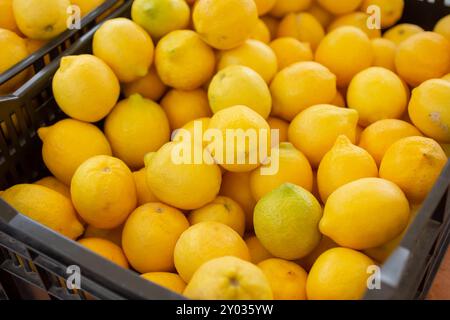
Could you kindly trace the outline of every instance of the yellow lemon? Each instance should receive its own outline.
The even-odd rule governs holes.
[[[318,227],[319,221],[322,216],[322,209],[319,203],[311,193],[300,187],[289,183],[285,183],[272,191],[259,200],[255,207],[254,214],[254,221],[255,233],[258,238],[266,249],[274,256],[288,260],[295,260],[306,256],[318,245],[321,236]]]
[[[449,81],[450,81],[450,73],[448,74],[441,78],[444,80]]]
[[[82,218],[89,224],[97,228],[110,229],[117,227],[126,220],[131,211],[135,209],[137,203],[136,188],[132,173],[124,163],[119,159],[108,156],[101,155],[95,156],[87,160],[80,165],[73,176],[71,183],[71,195],[74,206]]]
[[[410,86],[417,86],[427,80],[444,76],[448,71],[450,67],[450,41],[440,34],[432,32],[422,32],[412,36],[400,44],[397,51],[395,61],[397,72]]]
[[[156,68],[161,79],[166,85],[183,90],[190,90],[197,89],[209,80],[213,76],[215,65],[215,58],[213,50],[203,42],[198,34],[190,30],[177,30],[168,34],[160,40],[156,48],[155,59]]]
[[[215,164],[210,164],[203,161],[199,164],[195,164],[194,160],[178,163],[173,155],[187,149],[187,153],[191,154],[194,148],[189,142],[170,142],[161,147],[155,154],[146,161],[147,178],[147,182],[151,190],[156,197],[162,201],[168,204],[181,209],[190,210],[196,209],[201,207],[215,199],[219,191],[221,183],[221,172],[219,166]]]
[[[266,15],[260,18],[260,20],[262,20],[268,29],[270,33],[271,39],[275,39],[277,34],[278,26],[280,21],[276,18],[269,15]]]
[[[2,193],[0,197],[19,212],[65,236],[72,239],[76,239],[83,233],[84,229],[81,223],[77,220],[75,211],[70,199],[51,189],[40,185],[30,184],[19,184],[9,188]]]
[[[268,164],[254,170],[251,175],[250,180],[250,185],[253,197],[257,201],[276,188],[287,182],[297,185],[309,191],[312,191],[313,179],[313,174],[311,166],[306,157],[290,143],[284,142],[274,148],[271,153],[272,155],[277,157],[276,170],[274,174],[270,175],[264,172],[270,167],[274,165],[274,163]]]
[[[340,107],[345,108],[347,104],[345,99],[343,95],[338,91],[337,92],[335,97],[330,103],[330,104],[336,106]]]
[[[379,165],[387,150],[391,145],[402,138],[414,136],[422,136],[419,130],[409,123],[408,122],[396,119],[384,119],[376,122],[364,129],[358,145],[368,151],[373,157],[378,165]]]
[[[421,33],[425,31],[424,29],[417,25],[405,23],[401,24],[399,24],[389,29],[383,34],[383,38],[393,41],[397,45],[399,45],[404,41],[416,34]]]
[[[270,131],[270,127],[263,117],[251,109],[242,105],[231,107],[219,111],[212,117],[209,125],[209,129],[214,130],[219,136],[218,138],[222,143],[213,143],[207,147],[217,163],[221,165],[226,170],[234,172],[246,172],[258,168],[268,155],[260,152],[265,148],[269,150],[271,140]]]
[[[183,0],[137,0],[132,3],[131,16],[134,21],[145,29],[154,39],[158,39],[172,31],[187,28],[189,23],[190,15],[190,9],[187,3]]]
[[[248,262],[235,257],[220,257],[207,262],[200,267],[194,275],[184,291],[184,295],[190,299],[211,300],[271,300],[273,297],[269,283],[262,271],[256,266]]]
[[[83,238],[78,241],[81,245],[110,261],[124,268],[128,269],[128,263],[126,258],[121,248],[117,245],[107,240],[99,238]]]
[[[225,172],[222,179],[222,183],[220,191],[220,195],[226,196],[232,199],[238,203],[244,211],[246,219],[245,225],[247,230],[253,230],[253,210],[256,202],[251,193],[250,184],[250,176],[251,172],[236,173],[232,172]]]
[[[154,272],[168,272],[174,270],[174,259],[173,257],[175,246],[181,234],[189,228],[189,223],[181,211],[161,203],[156,202],[154,203],[148,203],[139,207],[131,213],[124,226],[122,236],[122,244],[125,254],[133,268],[141,273]]]
[[[88,225],[83,236],[86,238],[99,238],[104,239],[116,244],[117,246],[121,247],[122,245],[122,235],[123,225],[121,225],[113,229],[103,229],[97,228],[91,225]]]
[[[272,290],[274,300],[306,300],[306,288],[307,274],[303,268],[292,262],[280,259],[271,258],[271,259],[265,260],[259,263],[258,267],[262,270],[268,281]]]
[[[212,111],[216,113],[227,108],[239,105],[244,105],[256,112],[264,118],[268,117],[271,111],[272,104],[272,100],[268,86],[262,77],[255,71],[248,67],[240,65],[233,65],[223,69],[216,74],[209,85],[208,94],[209,101]]]
[[[282,17],[286,15],[287,14],[306,10],[311,4],[312,0],[277,0],[275,4],[272,8],[270,12],[269,11],[270,15],[277,17]]]
[[[15,19],[18,27],[23,34],[32,39],[44,40],[53,38],[67,29],[67,21],[68,17],[67,10],[71,4],[69,0],[13,0],[13,10]]]
[[[167,272],[151,272],[140,275],[141,277],[165,288],[177,293],[181,295],[185,289],[186,284],[183,280],[178,274]]]
[[[331,149],[339,135],[346,135],[353,144],[356,138],[356,130],[358,119],[358,112],[352,109],[342,108],[330,105],[317,105],[307,109],[301,113],[291,122],[288,133],[290,142],[298,149],[305,154],[314,168],[317,168],[324,155]]]
[[[335,19],[331,23],[328,28],[328,33],[338,28],[345,26],[353,26],[359,29],[365,33],[370,39],[377,38],[381,37],[381,33],[380,29],[376,28],[369,27],[367,22],[370,18],[369,15],[363,12],[355,12],[340,16]]]
[[[260,41],[267,44],[270,43],[272,37],[269,29],[262,19],[258,19],[257,23],[254,29],[249,38],[252,39]]]
[[[278,118],[272,117],[268,117],[267,121],[272,131],[273,130],[278,130],[279,140],[279,142],[287,142],[288,140],[288,133],[289,123],[286,121]]]
[[[147,169],[143,168],[138,171],[133,172],[133,176],[135,181],[136,186],[137,198],[137,202],[139,206],[150,202],[157,202],[158,200],[152,192],[147,183],[146,174],[146,170]]]
[[[337,76],[337,82],[338,86],[343,87],[347,86],[356,74],[372,65],[374,57],[372,46],[370,41],[366,34],[357,28],[350,26],[342,27],[330,32],[323,40],[317,49],[315,57],[316,61],[328,68]]]
[[[342,186],[335,191],[329,196],[324,209],[323,217],[320,222],[320,231],[340,245],[346,247],[358,250],[372,248],[378,246],[391,240],[397,236],[406,228],[409,218],[410,209],[408,201],[401,189],[393,183],[384,179],[374,178],[364,178],[349,183]]]
[[[392,41],[387,39],[381,38],[371,39],[374,56],[374,61],[372,65],[385,68],[395,72],[395,57],[397,48],[396,44]]]
[[[146,75],[134,81],[127,83],[123,84],[123,93],[127,98],[136,93],[140,94],[143,97],[150,100],[157,101],[163,96],[167,89],[166,85],[162,81],[159,77],[154,66],[152,66]]]
[[[57,192],[70,199],[71,196],[69,187],[54,177],[50,176],[43,178],[35,182],[34,183],[34,184],[43,186],[51,189]]]
[[[307,256],[301,259],[297,260],[297,263],[308,271],[310,271],[314,263],[315,263],[319,256],[330,249],[338,247],[338,246],[334,241],[329,238],[323,235],[320,242],[312,252]]]
[[[371,273],[369,267],[376,265],[369,257],[357,251],[346,248],[333,248],[323,253],[314,264],[308,276],[306,287],[308,300],[357,300],[362,299],[367,289],[367,281]]]
[[[70,0],[71,4],[79,7],[81,12],[81,16],[85,16],[86,15],[95,9],[103,3],[106,1],[104,0]]]
[[[152,40],[145,30],[133,21],[125,18],[117,18],[105,21],[95,33],[93,39],[93,53],[109,65],[121,82],[130,82],[146,75],[153,60],[154,48]]]
[[[374,177],[378,177],[378,168],[372,156],[365,150],[352,144],[346,136],[343,135],[338,137],[334,146],[323,158],[319,166],[317,174],[318,186],[322,201],[325,203],[330,195],[338,188],[350,182],[363,178]]]
[[[435,182],[439,176],[447,161],[447,156],[437,142],[431,139],[423,137],[408,137],[395,142],[386,152],[382,160],[380,167],[380,177],[391,181],[397,184],[405,193],[411,202],[415,203],[419,203],[423,201],[431,190]]]
[[[0,28],[9,30],[17,33],[19,30],[17,26],[13,12],[13,5],[12,7],[13,0],[0,0]]]
[[[201,222],[212,221],[222,223],[230,227],[238,233],[241,237],[244,235],[245,227],[245,216],[244,212],[237,202],[236,202],[230,198],[222,196],[219,196],[208,204],[198,209],[191,211],[188,218],[191,225],[197,224]]]
[[[16,34],[9,30],[4,29],[0,29],[0,47],[2,48],[0,51],[0,75],[27,57],[29,53],[27,49],[26,42]],[[29,71],[25,70],[8,81],[0,86],[0,94],[5,94],[9,93],[13,91],[24,82],[26,77]]]
[[[317,3],[317,1],[314,1],[310,7],[307,11],[307,12],[311,14],[320,22],[323,27],[323,28],[327,28],[332,21],[333,19],[333,14],[326,10]]]
[[[393,72],[387,69],[379,67],[371,67],[357,74],[350,83],[347,93],[347,100],[349,108],[354,109],[359,112],[359,124],[364,127],[369,125],[377,121],[385,119],[393,119],[400,118],[405,111],[407,106],[407,96],[401,79]]]
[[[190,134],[190,140],[194,143],[195,143],[196,135],[196,127],[201,126],[201,128],[206,129],[209,127],[210,119],[212,118],[208,117],[202,117],[204,118],[199,118],[191,121],[187,123],[182,127],[179,129],[183,129]],[[181,132],[183,130],[175,129],[172,133],[172,141],[179,141],[183,138]],[[203,141],[202,145],[206,145],[205,141],[204,143]]]
[[[196,224],[190,227],[185,231],[181,235],[175,246],[174,256],[175,266],[180,276],[188,283],[196,271],[205,263],[213,259],[226,256],[233,256],[247,261],[250,259],[248,249],[243,239],[231,228],[223,224],[216,222],[210,221]]]
[[[404,4],[405,0],[363,0],[362,11],[367,12],[371,6],[376,6],[380,9],[381,23],[381,27],[384,29],[392,26],[398,22],[402,16],[405,3]]]
[[[445,17],[441,18],[435,26],[433,31],[445,37],[450,41],[450,15],[446,15]]]
[[[262,16],[269,12],[275,5],[277,1],[278,0],[254,0],[257,8],[258,14],[260,16]]]
[[[270,88],[273,99],[273,110],[272,114],[286,120],[290,121],[294,119],[299,113],[307,108],[317,104],[328,103],[332,101],[336,94],[336,76],[329,71],[326,67],[315,62],[298,62],[280,71],[275,77],[271,84]]]
[[[362,3],[362,0],[342,0],[338,1],[332,0],[317,0],[318,3],[325,9],[333,14],[338,15],[342,15],[354,11],[360,7]]]
[[[304,13],[294,14],[294,13],[286,15],[280,23],[278,28],[277,37],[293,37],[302,42],[309,43],[312,49],[315,50],[325,35],[325,31],[320,23],[314,16],[309,13],[303,12]]]
[[[312,61],[314,60],[313,53],[311,47],[309,43],[301,42],[295,38],[291,37],[281,37],[271,42],[270,45],[277,58],[278,62],[278,70],[281,70],[297,62]]]
[[[97,155],[111,155],[111,148],[106,138],[100,130],[94,125],[71,119],[64,119],[49,127],[41,128],[38,130],[38,134],[43,143],[42,154],[44,162],[48,168],[56,178],[67,185],[70,185],[72,177],[78,167],[86,160]]]
[[[168,120],[162,108],[154,102],[143,98],[138,94],[134,94],[128,98],[119,102],[110,113],[106,119],[104,127],[105,134],[111,144],[114,155],[124,161],[130,168],[139,169],[144,166],[144,156],[150,152],[156,151],[164,144],[170,140],[170,130]],[[134,124],[132,130],[130,130],[130,123]]]
[[[240,46],[230,50],[224,51],[219,54],[218,67],[218,71],[234,65],[239,65],[248,67],[256,71],[268,84],[276,74],[278,67],[276,55],[270,47],[262,42],[250,39]]]
[[[59,68],[55,73],[52,84],[54,97],[62,111],[72,118],[83,121],[90,122],[96,122],[102,119],[109,113],[116,103],[119,97],[120,89],[119,81],[109,66],[99,58],[91,55],[80,55],[63,57]]]
[[[252,235],[247,237],[244,239],[249,250],[250,257],[250,261],[255,264],[257,264],[262,261],[268,259],[273,258],[272,254],[265,248],[264,247],[259,240],[255,235]]]
[[[413,90],[410,102],[408,107],[409,115],[414,125],[428,136],[442,143],[450,143],[450,82],[440,79],[433,79],[425,82]]]
[[[253,0],[197,0],[192,16],[195,29],[206,43],[215,48],[221,50],[231,49],[241,44],[250,36],[256,25],[258,20],[257,8]]]

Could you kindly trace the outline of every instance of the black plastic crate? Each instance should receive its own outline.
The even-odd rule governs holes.
[[[20,214],[0,199],[0,299],[92,299],[182,299],[182,297],[141,278],[135,272],[123,269],[91,252],[73,241],[66,238]],[[425,298],[450,241],[450,163],[448,163],[400,245],[382,267],[381,280],[381,290],[371,290],[367,292],[365,299],[404,299]],[[64,116],[57,106],[51,91],[51,80],[59,65],[62,56],[58,56],[12,95],[0,97],[0,190],[20,182],[32,182],[48,174],[41,157],[41,143],[36,134],[37,128],[51,124]],[[407,0],[406,14],[403,20],[416,23],[428,29],[441,17],[450,13],[450,8],[444,5],[444,1],[430,2]],[[90,52],[92,37],[98,25],[85,34],[61,55],[63,56]],[[81,271],[81,290],[68,289],[65,282],[70,276],[67,266],[77,265]],[[132,1],[128,0],[106,19],[129,15]],[[420,19],[412,18],[414,12],[426,13]]]

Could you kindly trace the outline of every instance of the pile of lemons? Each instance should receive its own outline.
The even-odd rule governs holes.
[[[149,280],[194,299],[362,299],[374,265],[380,265],[395,249],[446,164],[450,141],[450,16],[443,18],[432,33],[410,24],[395,25],[402,15],[404,0],[134,0],[130,19],[120,18],[105,21],[94,35],[91,54],[64,57],[52,81],[55,100],[69,118],[37,131],[43,143],[42,157],[52,175],[32,184],[15,185],[2,193],[2,198],[23,213],[70,238],[123,267],[133,269]],[[201,143],[178,139],[180,127],[194,133],[197,124],[223,132],[229,129],[259,131],[259,142],[271,140],[270,129],[278,129],[280,141],[270,145],[272,154],[278,154],[279,166],[274,175],[263,174],[271,163],[218,163],[216,154]],[[176,163],[172,155],[184,144],[199,148],[213,161],[197,163]],[[366,9],[376,4],[381,10],[381,30],[368,28]],[[251,146],[236,147],[233,154],[249,156]]]

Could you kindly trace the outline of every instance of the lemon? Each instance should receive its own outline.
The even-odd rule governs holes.
[[[303,12],[304,13],[293,14],[289,14],[284,17],[280,23],[278,28],[277,37],[293,37],[302,42],[308,43],[314,51],[315,50],[325,35],[325,31],[320,23],[314,16],[309,13]]]
[[[99,238],[83,238],[78,241],[81,245],[110,261],[124,268],[128,269],[128,263],[126,258],[121,248],[115,244],[107,240]]]
[[[195,5],[192,17],[195,29],[206,43],[215,48],[221,50],[231,49],[240,45],[250,36],[256,25],[258,20],[257,8],[253,0],[198,0]]]
[[[311,47],[309,43],[299,42],[296,38],[290,37],[281,37],[271,42],[270,45],[276,56],[278,61],[278,69],[281,70],[297,62],[312,61],[314,60],[313,53]]]
[[[189,228],[189,223],[181,211],[161,203],[154,202],[146,204],[139,207],[131,213],[125,224],[122,235],[122,244],[125,254],[133,268],[140,272],[140,273],[170,271],[174,270],[174,259],[173,257],[175,246],[181,234]]]
[[[6,71],[24,59],[28,56],[28,53],[25,41],[12,31],[4,29],[0,29],[0,47],[2,48],[0,51],[0,74]],[[10,80],[0,86],[0,94],[4,94],[9,93],[13,91],[24,82],[26,77],[29,71],[25,70],[14,77]]]
[[[71,4],[69,0],[14,0],[12,4],[15,19],[18,27],[23,34],[32,39],[44,40],[53,38],[67,29],[67,21],[68,17],[67,10]]]
[[[134,21],[145,29],[154,39],[158,39],[172,31],[187,28],[189,23],[190,15],[190,9],[186,2],[182,0],[137,0],[132,3],[131,16]]]
[[[333,248],[323,253],[314,264],[308,276],[306,287],[308,300],[357,300],[362,299],[367,289],[367,281],[370,275],[369,268],[375,264],[369,257],[357,251],[346,248]]]
[[[156,197],[165,203],[181,209],[191,210],[199,208],[215,199],[219,191],[221,183],[221,172],[218,165],[205,163],[196,164],[192,161],[188,163],[177,163],[174,159],[173,155],[178,148],[187,147],[187,150],[193,150],[193,148],[189,143],[183,142],[169,142],[162,147],[146,162],[147,178],[147,182],[151,190]]]
[[[381,25],[382,29],[387,28],[392,26],[398,22],[402,16],[405,3],[405,0],[364,0],[362,6],[362,11],[367,12],[370,6],[376,6],[380,9]]]
[[[155,62],[156,68],[161,79],[166,85],[183,90],[190,90],[197,89],[209,80],[213,76],[215,65],[215,58],[213,50],[203,42],[198,34],[190,30],[177,30],[168,34],[160,40],[156,48],[155,57]]]
[[[69,187],[54,177],[50,176],[43,178],[35,182],[34,183],[34,184],[43,186],[51,189],[70,199],[71,196]]]
[[[257,72],[268,84],[275,75],[278,69],[277,58],[272,49],[267,45],[260,41],[250,39],[245,41],[242,45],[230,50],[224,51],[219,54],[218,66],[218,70],[224,69],[230,66],[237,65],[245,66],[250,68]]]
[[[257,10],[259,16],[262,16],[269,12],[275,5],[277,1],[278,0],[254,0],[255,4],[256,4]]]
[[[151,272],[140,275],[141,277],[163,287],[179,294],[182,294],[185,289],[186,284],[181,278],[178,274],[167,272]]]
[[[44,186],[31,184],[19,184],[9,188],[2,193],[0,197],[15,209],[30,218],[69,238],[74,239],[78,238],[84,231],[81,223],[77,220],[75,211],[70,200],[66,197],[55,191]]]
[[[123,225],[121,225],[113,229],[103,229],[97,228],[91,225],[88,225],[83,236],[86,238],[99,238],[107,240],[115,244],[120,247],[122,246],[122,235]]]
[[[262,198],[271,191],[288,182],[299,186],[309,191],[312,191],[313,178],[313,174],[311,166],[307,158],[290,143],[286,142],[276,147],[279,153],[278,158],[278,169],[274,175],[265,175],[263,169],[271,165],[265,165],[253,171],[250,178],[250,185],[253,197],[257,201]],[[272,150],[272,156],[275,151]]]
[[[139,169],[144,167],[144,156],[150,152],[156,151],[164,144],[170,140],[170,130],[168,120],[162,108],[154,102],[143,98],[138,94],[134,94],[128,98],[119,102],[110,113],[106,119],[104,128],[105,134],[111,144],[114,155],[122,160],[132,169]],[[130,123],[134,124],[132,130],[130,130]]]
[[[389,29],[383,34],[383,38],[393,41],[397,45],[399,45],[404,41],[416,34],[421,33],[425,31],[424,29],[417,25],[405,23],[401,24],[399,24]]]
[[[258,19],[257,23],[250,36],[249,39],[252,39],[257,40],[263,43],[268,44],[270,43],[272,37],[269,29],[262,19]]]
[[[94,55],[101,59],[109,65],[121,82],[130,82],[146,75],[153,60],[154,47],[152,40],[145,30],[133,21],[125,18],[116,18],[105,21],[95,33],[93,39],[93,51]]]
[[[270,284],[272,291],[274,300],[306,300],[306,288],[307,274],[303,268],[292,262],[280,259],[272,258],[259,263],[258,266],[263,272]]]
[[[366,34],[356,27],[350,26],[341,27],[328,33],[322,41],[316,51],[315,57],[316,61],[328,68],[333,73],[337,76],[337,83],[339,87],[343,87],[347,86],[356,74],[372,65],[374,57],[372,46],[370,41]]]
[[[410,102],[408,107],[409,115],[414,125],[428,136],[442,143],[450,143],[450,82],[440,79],[433,79],[424,82],[418,87],[413,90]]]
[[[329,238],[323,235],[320,242],[312,252],[307,256],[303,258],[296,261],[299,265],[303,267],[305,270],[310,271],[314,263],[315,263],[319,256],[330,249],[334,248],[339,247],[334,241]]]
[[[433,31],[445,37],[450,41],[450,15],[446,15],[445,17],[441,18],[435,26]]]
[[[322,220],[320,222],[320,231],[340,245],[346,247],[358,250],[372,248],[383,244],[391,240],[397,236],[406,228],[409,218],[410,209],[408,201],[401,189],[392,182],[383,179],[375,178],[364,178],[349,183],[342,186],[335,191],[329,196],[325,206]]]
[[[0,0],[0,28],[5,29],[7,29],[16,33],[20,31],[19,30],[17,26],[13,12],[13,5],[12,7],[13,0]]]
[[[139,206],[150,202],[157,202],[158,200],[152,192],[149,187],[147,183],[146,174],[146,170],[147,169],[143,168],[138,171],[133,172],[133,176],[135,181],[137,196],[137,202]]]
[[[189,282],[184,292],[185,296],[192,299],[203,300],[271,300],[273,297],[269,283],[262,271],[254,265],[248,262],[235,257],[220,257],[207,262],[200,267]]]
[[[207,129],[209,126],[210,121],[211,117],[202,117],[204,118],[200,118],[190,121],[180,128],[186,130],[191,135],[190,139],[193,143],[197,143],[195,142],[196,136],[196,126],[201,125],[202,129]],[[181,130],[177,129],[175,129],[172,133],[172,141],[179,141],[182,139]],[[206,145],[205,141],[204,143],[203,141],[202,145]]]
[[[448,74],[441,78],[444,80],[449,81],[450,81],[450,73]]]
[[[285,183],[272,191],[259,200],[255,207],[254,214],[254,225],[256,235],[266,249],[274,256],[288,260],[293,260],[301,258],[309,254],[318,244],[320,240],[320,233],[318,229],[318,224],[322,214],[322,209],[319,203],[311,193],[300,187],[289,183]]]
[[[247,237],[244,239],[249,250],[250,257],[250,261],[255,264],[259,264],[258,263],[267,259],[273,258],[273,257],[263,246],[259,240],[255,235],[252,235]]]
[[[348,88],[347,95],[347,100],[349,108],[357,110],[359,114],[359,124],[364,127],[369,125],[377,121],[385,119],[393,119],[400,118],[405,111],[407,106],[407,96],[401,79],[393,72],[387,69],[379,67],[371,67],[357,74],[352,80]]]
[[[230,198],[222,196],[218,196],[218,197],[208,204],[198,209],[191,211],[188,217],[190,224],[193,225],[201,222],[212,221],[222,223],[230,227],[238,233],[241,237],[244,235],[245,227],[245,216],[244,212],[237,202],[236,202]]]
[[[80,55],[63,57],[59,68],[55,73],[52,84],[54,97],[62,111],[72,118],[83,121],[90,122],[97,122],[106,116],[112,109],[116,103],[119,97],[120,91],[119,81],[109,66],[100,59],[91,55]]]
[[[70,185],[72,177],[78,167],[86,160],[97,155],[111,155],[111,148],[106,138],[100,130],[94,125],[71,119],[64,119],[49,127],[42,128],[38,129],[38,134],[43,143],[42,154],[44,162],[48,168],[56,178],[67,185]]]
[[[255,71],[248,67],[240,65],[232,65],[223,69],[216,74],[209,85],[208,94],[209,101],[212,111],[216,113],[227,108],[239,105],[244,105],[255,111],[264,118],[268,117],[271,111],[272,104],[272,100],[268,86],[262,77]]]
[[[393,41],[387,39],[381,38],[371,39],[374,56],[374,61],[372,65],[385,68],[395,72],[395,58],[397,46]]]
[[[447,157],[438,143],[431,139],[423,137],[408,137],[395,142],[386,152],[382,160],[380,167],[380,177],[391,181],[397,184],[405,193],[411,202],[416,203],[422,202],[431,190],[447,161]]]
[[[188,283],[196,271],[205,263],[213,259],[226,256],[232,256],[249,261],[249,254],[248,249],[243,239],[231,228],[221,223],[210,221],[196,224],[190,227],[185,231],[181,235],[175,246],[174,256],[175,266],[180,276]]]
[[[273,130],[278,130],[279,138],[279,142],[287,142],[288,140],[288,134],[289,124],[287,121],[274,117],[268,117],[267,121],[272,131]]]
[[[354,11],[360,7],[362,3],[362,0],[342,0],[338,1],[332,0],[317,0],[317,1],[322,7],[330,12],[335,15],[342,15]]]
[[[376,28],[369,28],[367,22],[370,18],[369,15],[363,12],[354,12],[345,15],[339,16],[332,21],[328,28],[328,32],[332,31],[343,26],[353,26],[359,29],[365,33],[371,39],[377,38],[381,37],[381,33],[380,29]]]
[[[378,168],[372,156],[365,150],[352,144],[346,136],[342,135],[337,138],[335,146],[324,156],[319,166],[317,174],[318,186],[322,201],[325,203],[330,195],[338,188],[350,182],[363,178],[374,177],[378,177]]]
[[[323,27],[323,28],[327,28],[332,21],[333,19],[333,15],[318,4],[317,1],[314,1],[307,11],[307,12],[311,14],[320,22]]]
[[[331,73],[329,69],[315,62],[298,62],[280,71],[275,77],[271,84],[270,88],[273,99],[273,110],[272,114],[286,120],[290,121],[294,119],[299,113],[307,108],[317,104],[328,103],[332,101],[336,94],[336,79],[335,75]]]
[[[422,32],[412,36],[400,44],[397,51],[395,61],[397,72],[410,86],[417,86],[427,80],[444,76],[448,71],[450,67],[450,41],[440,34],[432,32]]]
[[[140,94],[143,97],[150,100],[157,101],[163,96],[167,89],[166,85],[162,81],[159,77],[154,66],[152,66],[146,75],[134,81],[127,83],[123,84],[123,93],[127,98],[136,93]]]
[[[335,97],[330,103],[330,104],[335,106],[345,108],[347,104],[345,99],[343,95],[338,91],[337,92]]]
[[[262,162],[266,159],[267,154],[260,153],[264,146],[269,150],[271,140],[270,131],[270,127],[263,117],[248,107],[242,105],[238,105],[218,111],[212,118],[209,125],[209,129],[213,129],[220,134],[221,143],[217,144],[211,143],[212,149],[208,146],[207,148],[211,153],[214,158],[224,169],[234,172],[246,172],[258,168]],[[243,132],[244,134],[240,136],[238,132]]]
[[[302,11],[306,10],[311,4],[312,0],[277,0],[274,6],[269,13],[271,15],[279,18],[291,13]]]
[[[74,5],[78,6],[80,8],[81,14],[82,17],[86,15],[95,9],[103,3],[106,1],[104,0],[70,0],[71,4]]]
[[[339,135],[346,135],[352,143],[355,143],[356,135],[356,130],[358,119],[358,112],[352,109],[342,108],[330,105],[317,105],[307,109],[301,113],[291,122],[288,133],[290,142],[298,149],[305,154],[314,168],[317,168],[324,155],[331,149]]]
[[[408,122],[396,119],[384,119],[376,122],[364,129],[361,135],[359,146],[368,151],[373,157],[378,165],[379,165],[387,150],[393,143],[403,138],[414,136],[422,136],[419,130],[409,123]]]
[[[245,225],[247,230],[253,230],[253,212],[256,202],[251,193],[250,184],[250,176],[251,172],[236,173],[232,172],[225,172],[222,179],[222,183],[220,191],[220,195],[228,197],[232,199],[238,203],[244,211],[246,219]]]
[[[101,155],[95,156],[87,160],[80,165],[73,176],[71,183],[71,195],[74,206],[82,218],[89,224],[97,228],[110,229],[117,227],[126,220],[131,211],[135,209],[137,201],[136,188],[132,173],[124,163],[119,159],[108,156]]]

